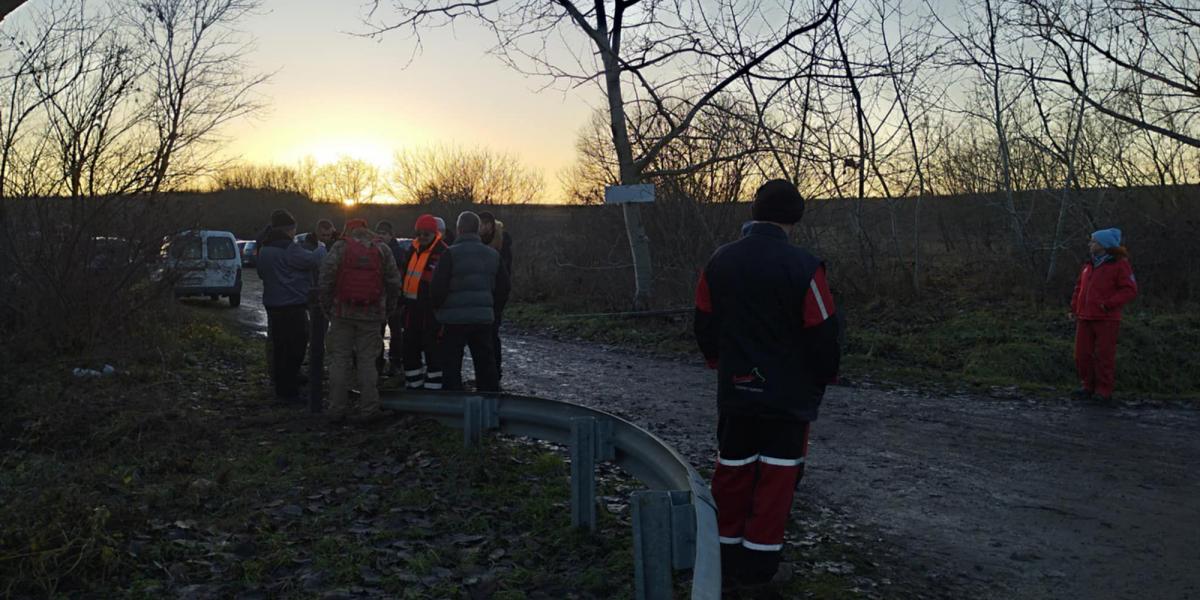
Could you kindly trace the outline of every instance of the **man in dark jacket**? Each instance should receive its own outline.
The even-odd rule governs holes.
[[[482,242],[499,252],[502,266],[509,275],[510,281],[513,273],[512,266],[512,237],[506,230],[503,221],[498,221],[491,212],[484,211],[479,213],[480,223],[480,235]],[[502,310],[498,308],[493,326],[492,340],[495,352],[495,360],[498,380],[502,378],[502,353],[499,332],[502,321]]]
[[[397,374],[403,359],[403,320],[401,307],[397,306],[396,310],[387,317],[383,333],[390,329],[390,337],[386,353],[387,359],[387,375],[391,376]],[[405,251],[395,236],[392,222],[385,220],[381,220],[376,224],[375,233],[390,249],[395,260],[398,269],[403,274]],[[381,353],[376,362],[378,369],[383,372],[384,353],[381,346]]]
[[[431,287],[435,315],[442,328],[441,350],[445,390],[462,390],[461,372],[464,346],[469,346],[475,369],[477,389],[481,391],[499,391],[499,381],[492,338],[494,318],[507,301],[509,292],[509,275],[502,265],[499,253],[483,243],[479,235],[480,219],[474,212],[464,211],[457,219],[457,234],[455,242],[441,257],[435,272]]]
[[[308,323],[307,316],[309,297],[313,282],[312,274],[319,266],[318,254],[293,241],[297,225],[294,219],[287,211],[277,210],[271,214],[271,226],[260,246],[256,268],[263,283],[263,302],[268,318],[268,332],[272,345],[272,365],[276,396],[287,403],[299,402],[300,372],[308,342]]]
[[[316,230],[305,237],[303,244],[305,248],[313,251],[318,264],[318,268],[312,271],[311,287],[308,306],[309,328],[310,333],[308,361],[309,401],[310,410],[315,413],[322,410],[323,395],[325,340],[329,323],[320,304],[318,295],[319,274],[319,265],[336,239],[337,232],[332,222],[326,219],[322,219],[317,222]]]
[[[723,577],[731,585],[767,583],[777,572],[794,490],[803,472],[810,422],[815,420],[827,384],[836,378],[840,357],[837,320],[822,261],[787,240],[803,214],[804,202],[795,186],[784,180],[771,180],[758,189],[752,208],[754,221],[743,238],[717,249],[700,277],[696,295],[695,334],[708,365],[718,370],[718,462],[711,484],[717,506]]]
[[[443,374],[437,349],[438,324],[434,312],[431,285],[435,271],[441,257],[448,248],[438,230],[436,219],[431,214],[423,214],[416,220],[413,244],[402,257],[400,268],[403,277],[401,302],[403,306],[404,349],[403,360],[406,387],[413,389],[441,390],[443,386]]]

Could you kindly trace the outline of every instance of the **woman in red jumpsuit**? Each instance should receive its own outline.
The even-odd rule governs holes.
[[[1115,379],[1116,346],[1122,307],[1137,296],[1137,285],[1126,250],[1121,244],[1121,230],[1114,228],[1094,231],[1089,242],[1090,259],[1085,262],[1072,296],[1071,312],[1077,323],[1075,358],[1077,372],[1081,382],[1081,389],[1076,392],[1075,397],[1082,400],[1094,399],[1105,404],[1111,403]]]

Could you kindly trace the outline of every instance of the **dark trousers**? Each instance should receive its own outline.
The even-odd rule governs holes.
[[[720,415],[718,425],[719,459],[712,480],[712,493],[717,506],[723,577],[733,581],[760,583],[770,580],[778,568],[795,489],[803,473],[808,444],[809,423],[733,415]]]
[[[309,405],[311,412],[321,412],[322,408],[325,343],[325,339],[329,323],[320,306],[309,307],[309,314],[311,334],[311,339],[309,355]]]
[[[502,320],[502,311],[496,309],[495,314],[496,319],[492,326],[492,340],[494,352],[497,378],[497,381],[501,380],[503,375],[502,366],[502,356],[500,336],[500,328]]]
[[[455,325],[447,324],[442,326],[439,344],[442,354],[441,361],[445,390],[463,390],[462,365],[465,347],[469,347],[474,365],[477,391],[499,391],[499,381],[493,344],[493,328],[492,324],[466,325]]]
[[[438,327],[431,313],[410,308],[406,313],[403,346],[404,351],[403,362],[406,387],[414,389],[421,388],[433,390],[442,390],[444,384],[437,338]]]
[[[303,305],[267,309],[268,329],[272,344],[274,379],[276,395],[281,398],[293,399],[299,396],[299,375],[307,349],[308,337],[307,306]]]

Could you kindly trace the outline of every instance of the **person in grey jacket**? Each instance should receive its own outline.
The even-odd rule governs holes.
[[[316,253],[293,241],[296,229],[295,219],[286,211],[276,209],[271,216],[271,226],[260,248],[256,268],[263,283],[263,302],[268,318],[268,334],[272,343],[272,366],[276,397],[287,404],[300,402],[301,367],[306,353],[308,338],[308,305],[313,282],[312,274],[319,264],[319,257]]]
[[[499,379],[492,336],[492,325],[508,299],[510,288],[509,274],[501,262],[500,253],[483,243],[479,235],[480,219],[474,212],[464,211],[457,219],[457,236],[454,243],[441,257],[431,283],[431,293],[437,321],[442,325],[441,347],[444,389],[463,390],[461,374],[464,346],[469,346],[475,369],[476,387],[479,391],[499,391]]]

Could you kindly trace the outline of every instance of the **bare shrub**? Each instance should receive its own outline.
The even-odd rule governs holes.
[[[158,266],[164,237],[187,227],[186,216],[171,213],[165,204],[132,197],[114,196],[84,199],[44,198],[6,201],[7,220],[0,233],[0,281],[4,282],[5,292],[0,300],[0,332],[7,348],[19,350],[9,358],[98,356],[121,347],[113,341],[125,338],[139,322],[159,317],[158,303],[170,297],[171,278],[151,278]]]

